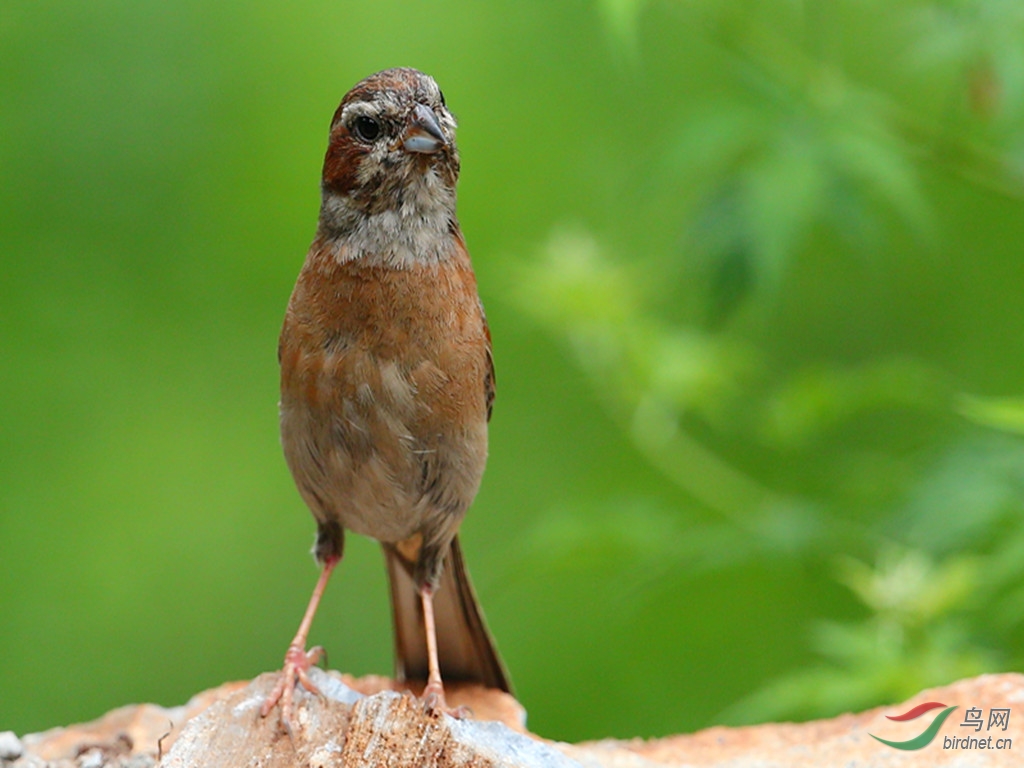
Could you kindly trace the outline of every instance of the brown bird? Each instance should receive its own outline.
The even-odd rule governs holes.
[[[456,532],[480,485],[487,454],[487,431],[495,385],[490,335],[456,211],[456,187],[460,164],[454,136],[456,124],[434,79],[416,70],[397,67],[370,75],[347,93],[334,115],[322,175],[322,199],[318,227],[287,308],[278,351],[281,373],[280,425],[285,457],[300,493],[318,523],[314,553],[323,568],[301,625],[287,652],[281,681],[261,709],[264,716],[280,701],[284,725],[290,728],[295,683],[316,691],[305,673],[322,652],[305,649],[309,628],[329,576],[341,558],[345,529],[381,541],[390,578],[398,680],[425,680],[424,700],[429,707],[448,711],[441,679],[470,681],[509,691],[509,680],[486,627],[466,570]]]

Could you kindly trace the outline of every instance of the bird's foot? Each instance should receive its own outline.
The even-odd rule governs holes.
[[[446,714],[460,720],[472,718],[472,710],[468,707],[464,706],[452,707],[447,704],[442,683],[431,682],[426,685],[423,692],[422,699],[424,710],[427,714]]]
[[[308,670],[315,665],[324,654],[323,649],[318,646],[308,651],[297,645],[291,645],[286,652],[284,664],[280,679],[274,689],[263,704],[260,711],[261,716],[265,717],[280,703],[282,723],[289,736],[293,735],[294,691],[296,685],[300,684],[309,692],[319,696],[323,695],[307,675]]]

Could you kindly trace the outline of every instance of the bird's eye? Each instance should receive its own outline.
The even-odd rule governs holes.
[[[442,107],[446,107],[446,103],[445,98],[443,91],[439,90],[440,101],[442,106]]]
[[[375,119],[368,116],[362,115],[355,118],[352,124],[351,129],[358,139],[366,143],[371,143],[381,136],[382,129],[380,123]]]

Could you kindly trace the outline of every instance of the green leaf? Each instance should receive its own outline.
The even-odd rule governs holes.
[[[814,223],[821,218],[826,177],[814,142],[802,140],[798,132],[793,135],[784,135],[758,159],[750,163],[744,172],[744,215],[749,223],[752,242],[758,255],[757,264],[763,281],[769,286],[778,286],[786,263],[805,239]]]
[[[976,424],[998,430],[1015,434],[1024,435],[1024,397],[984,397],[966,394],[959,396],[955,409],[960,415]]]
[[[599,0],[598,7],[606,28],[612,36],[621,50],[631,55],[635,55],[638,43],[637,36],[637,25],[639,15],[648,0]]]

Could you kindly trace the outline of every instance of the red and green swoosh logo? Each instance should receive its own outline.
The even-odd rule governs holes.
[[[944,708],[924,731],[914,738],[904,741],[891,741],[869,734],[878,741],[888,746],[901,750],[919,750],[931,742],[946,719],[958,707],[954,706],[947,707],[941,702],[927,702],[919,705],[902,714],[886,717],[891,720],[901,722],[913,720],[930,711],[940,708]]]

